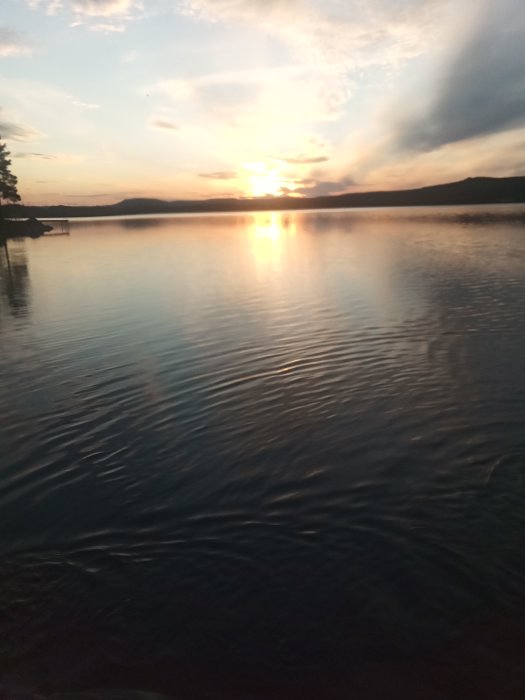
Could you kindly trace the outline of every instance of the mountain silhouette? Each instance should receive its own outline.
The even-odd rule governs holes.
[[[234,212],[344,208],[455,205],[484,204],[525,203],[525,176],[504,178],[474,177],[457,182],[404,190],[363,192],[308,198],[289,197],[233,198],[219,198],[203,200],[165,200],[153,198],[135,198],[108,205],[78,206],[59,205],[38,206],[9,205],[4,207],[5,216],[12,217],[68,218],[84,216],[114,216],[148,214]]]

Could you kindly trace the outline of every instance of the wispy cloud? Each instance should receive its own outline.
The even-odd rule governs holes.
[[[112,22],[102,22],[104,23],[89,24],[88,27],[91,31],[109,34],[122,33],[126,30],[126,26],[124,22],[120,23]],[[82,22],[78,22],[76,26],[81,26]]]
[[[204,173],[200,173],[199,176],[201,178],[205,178],[215,180],[229,180],[237,178],[238,174],[234,171],[218,171],[216,172]]]
[[[319,164],[327,161],[330,159],[326,156],[315,156],[299,155],[295,157],[290,157],[284,158],[282,157],[273,159],[292,165],[300,165]]]
[[[277,68],[253,69],[242,69],[230,71],[214,72],[196,76],[190,79],[161,79],[147,87],[147,92],[163,95],[174,101],[184,101],[192,99],[197,99],[204,103],[208,104],[229,102],[233,104],[254,96],[256,90],[262,86],[268,86],[280,81],[298,78],[304,71],[303,67],[290,65]]]
[[[4,57],[27,54],[31,53],[33,49],[30,43],[25,38],[12,28],[0,24],[0,57]]]
[[[42,131],[51,139],[56,135],[57,115],[60,114],[60,135],[74,133],[77,138],[81,134],[85,135],[93,131],[98,109],[97,103],[88,99],[90,96],[86,94],[73,94],[62,91],[50,83],[12,77],[2,77],[0,84],[0,104],[5,105],[5,111],[0,113],[0,123],[7,123],[11,126],[23,126],[27,135],[23,140],[35,140],[42,137]],[[26,123],[39,128],[26,127]],[[20,140],[21,134],[16,130]]]
[[[296,130],[309,130],[313,123],[338,120],[364,80],[364,71],[374,68],[385,74],[396,70],[410,59],[434,50],[443,34],[439,32],[445,25],[444,2],[437,0],[270,0],[183,0],[181,5],[186,13],[199,21],[222,23],[229,28],[244,24],[254,31],[265,33],[281,43],[288,50],[288,65],[264,71],[249,70],[205,76],[187,81],[177,79],[160,81],[152,89],[176,100],[191,100],[207,107],[217,119],[236,129],[253,130],[264,129],[272,115],[284,133],[293,121]],[[427,40],[431,30],[433,39],[432,44]]]
[[[21,142],[30,142],[40,139],[42,136],[41,132],[34,128],[21,123],[5,120],[0,113],[0,137],[6,139]]]
[[[267,160],[269,151],[276,153],[283,151],[306,158],[305,163],[324,154],[319,152],[323,147],[310,142],[314,132],[312,124],[333,120],[334,112],[325,102],[321,91],[325,85],[311,80],[308,71],[303,65],[287,64],[278,68],[244,69],[206,74],[187,79],[162,79],[144,88],[143,95],[157,95],[177,104],[177,110],[186,123],[190,123],[205,135],[203,143],[221,144],[214,150],[220,152],[219,158],[231,163],[232,158],[247,162]]]
[[[343,3],[337,0],[224,0],[184,0],[183,6],[187,12],[198,18],[214,21],[241,22],[252,24],[276,36],[311,61],[338,64],[348,70],[374,64],[379,65],[392,64],[425,51],[428,47],[428,30],[433,26],[435,35],[437,17],[444,3],[432,0],[347,0]]]
[[[80,14],[84,14],[88,16],[107,16],[123,15],[131,13],[133,9],[138,7],[142,8],[142,3],[138,3],[133,0],[72,0],[71,4],[74,11]]]
[[[32,159],[55,160],[56,156],[50,154],[37,152],[17,152],[13,154],[13,158],[22,159]]]
[[[70,165],[79,164],[87,160],[88,156],[84,154],[58,152],[54,153],[34,152],[24,152],[20,151],[13,154],[13,158],[34,161],[53,161],[53,165]]]
[[[151,124],[156,128],[161,130],[178,131],[180,127],[178,125],[171,121],[163,119],[154,119]]]
[[[143,3],[139,0],[27,0],[30,7],[34,9],[42,9],[49,15],[54,15],[63,12],[68,13],[72,18],[71,23],[72,27],[86,26],[88,30],[104,33],[120,33],[125,31],[128,22],[143,15],[145,11]]]
[[[28,0],[28,4],[34,9],[42,7],[49,14],[54,14],[62,10],[68,10],[80,15],[95,17],[106,17],[118,15],[126,15],[130,13],[138,7],[142,8],[142,3],[139,3],[134,0]]]
[[[96,110],[100,108],[100,105],[95,103],[90,103],[77,100],[73,100],[72,103],[74,105],[81,108],[91,110]]]
[[[120,193],[73,193],[71,194],[67,194],[61,195],[65,198],[70,199],[72,198],[77,199],[112,199]]]

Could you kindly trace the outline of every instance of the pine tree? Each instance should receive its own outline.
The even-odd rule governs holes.
[[[5,144],[0,141],[0,204],[2,199],[8,202],[16,202],[20,201],[20,196],[17,189],[17,177],[13,175],[10,168],[11,164],[11,160],[9,158],[10,153],[8,152]]]

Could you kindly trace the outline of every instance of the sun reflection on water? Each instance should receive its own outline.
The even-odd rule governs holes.
[[[297,232],[297,225],[294,217],[287,213],[273,212],[255,213],[249,229],[249,234],[253,253],[257,264],[264,267],[269,266],[276,270],[280,268],[284,252],[289,241]]]

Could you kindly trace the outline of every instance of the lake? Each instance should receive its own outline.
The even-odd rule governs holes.
[[[104,687],[139,688],[188,699],[359,698],[522,698],[525,685],[525,227],[524,206],[397,209],[85,220],[71,222],[71,236],[9,242],[10,266],[0,249],[0,677],[46,693]]]

